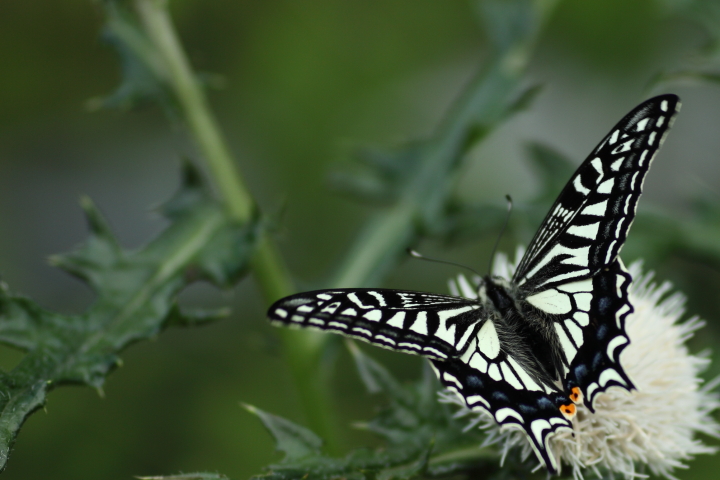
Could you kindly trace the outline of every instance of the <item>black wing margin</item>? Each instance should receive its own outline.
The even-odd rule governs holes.
[[[476,301],[447,295],[387,289],[337,289],[306,292],[283,298],[270,307],[267,314],[272,323],[299,328],[312,328],[344,334],[385,348],[417,354],[440,360],[461,356],[479,323],[485,318],[483,307]]]
[[[530,293],[544,290],[559,284],[590,277],[613,263],[626,239],[628,230],[634,218],[645,176],[680,106],[679,98],[671,94],[654,97],[641,104],[625,116],[609,133],[581,165],[563,190],[534,237],[513,278],[521,289]]]

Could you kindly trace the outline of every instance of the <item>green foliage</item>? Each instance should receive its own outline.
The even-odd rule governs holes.
[[[11,294],[4,283],[0,292],[0,342],[28,352],[14,369],[0,376],[0,467],[4,467],[20,427],[30,414],[43,406],[49,391],[62,384],[81,384],[100,389],[107,375],[120,363],[119,352],[133,342],[153,337],[169,325],[195,325],[219,318],[224,312],[182,312],[175,303],[177,293],[193,281],[207,280],[220,287],[229,287],[245,274],[258,230],[257,222],[242,225],[230,219],[224,207],[213,199],[192,165],[185,164],[183,185],[175,196],[160,209],[171,224],[153,241],[137,251],[127,251],[121,248],[104,219],[88,198],[82,201],[91,234],[84,244],[71,253],[51,258],[53,264],[87,283],[97,296],[91,306],[81,315],[63,315],[45,310],[29,299]]]
[[[347,341],[361,378],[371,393],[383,393],[390,401],[373,420],[356,426],[374,433],[385,441],[386,446],[376,449],[358,449],[341,458],[327,456],[320,451],[320,439],[311,432],[287,420],[264,412],[254,407],[247,408],[258,416],[275,440],[278,449],[286,454],[281,462],[267,467],[267,473],[253,478],[273,480],[349,478],[356,479],[408,479],[420,476],[433,477],[474,472],[481,469],[488,478],[494,478],[493,473],[498,471],[498,452],[492,447],[479,448],[484,435],[477,429],[465,431],[465,422],[455,417],[450,407],[437,401],[438,383],[428,364],[423,361],[424,368],[421,380],[403,386],[381,365],[366,355],[353,342]],[[521,466],[515,471],[528,470]]]
[[[156,0],[102,1],[106,19],[104,38],[119,52],[123,80],[113,93],[92,103],[94,107],[130,108],[149,102],[158,103],[172,119],[184,122],[208,165],[219,200],[209,193],[196,170],[186,164],[182,189],[160,209],[170,226],[142,250],[122,250],[100,213],[88,199],[83,200],[91,236],[75,252],[51,258],[54,265],[86,281],[97,297],[83,315],[63,315],[45,310],[30,300],[11,294],[5,284],[0,285],[0,341],[27,353],[16,369],[0,374],[0,469],[4,467],[21,425],[32,412],[42,407],[50,390],[64,384],[78,384],[100,389],[107,375],[120,363],[119,352],[130,343],[156,336],[168,326],[201,324],[221,317],[224,311],[181,312],[174,299],[190,283],[203,279],[225,289],[239,280],[251,267],[267,300],[290,293],[292,283],[260,228],[262,221],[234,166],[229,151],[203,97],[201,77],[191,70],[170,23],[165,1]],[[468,203],[453,193],[469,151],[502,123],[530,106],[541,87],[527,85],[526,67],[556,0],[477,0],[472,2],[488,41],[487,61],[434,132],[426,137],[392,147],[362,147],[352,150],[349,160],[330,177],[335,190],[359,200],[385,207],[372,215],[325,286],[377,286],[402,260],[407,247],[430,237],[449,243],[495,237],[506,217],[506,206],[488,202]],[[382,393],[389,404],[369,421],[356,426],[380,437],[383,447],[355,450],[344,456],[330,454],[332,439],[312,417],[333,415],[324,409],[319,377],[326,346],[325,337],[283,334],[284,347],[301,398],[312,399],[304,405],[312,430],[252,406],[246,406],[267,428],[284,458],[256,478],[274,480],[344,478],[382,480],[461,475],[476,479],[533,478],[529,465],[513,458],[500,470],[498,449],[483,445],[485,434],[455,416],[453,407],[437,402],[438,383],[426,362],[420,381],[404,385],[351,342],[347,342],[363,383],[371,393]],[[659,264],[673,257],[693,258],[720,270],[720,204],[714,199],[698,198],[691,214],[681,220],[660,212],[640,212],[624,253]],[[538,225],[577,164],[544,144],[530,143],[527,155],[541,186],[533,201],[518,205],[510,227],[518,237],[521,228]],[[710,2],[691,2],[687,13],[710,31],[705,67],[717,59],[720,10]],[[658,81],[676,78],[719,79],[716,71],[702,67],[659,76]],[[191,473],[155,478],[186,480],[227,478],[214,473]]]

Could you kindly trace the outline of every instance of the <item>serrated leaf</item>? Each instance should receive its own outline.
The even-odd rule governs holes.
[[[94,302],[84,313],[77,315],[62,315],[45,310],[30,300],[10,293],[4,284],[0,285],[0,342],[28,352],[13,371],[0,374],[0,468],[4,468],[10,450],[21,425],[32,412],[43,406],[48,392],[59,385],[73,383],[100,388],[105,378],[120,362],[118,353],[130,343],[154,336],[170,324],[193,324],[217,318],[217,313],[181,313],[175,302],[177,292],[197,279],[208,279],[220,286],[228,286],[245,273],[258,227],[256,222],[241,226],[230,218],[221,204],[214,200],[201,183],[187,181],[188,175],[179,195],[195,199],[175,209],[169,226],[155,239],[143,248],[133,251],[122,250],[101,214],[88,198],[82,200],[91,233],[86,242],[71,253],[52,257],[52,263],[86,282],[96,295]]]
[[[307,457],[319,454],[322,444],[322,440],[310,430],[281,417],[265,412],[251,405],[243,405],[247,410],[257,416],[273,437],[276,443],[276,449],[286,454],[282,462],[290,462],[300,460]]]
[[[102,36],[103,40],[115,49],[120,59],[122,78],[121,82],[114,92],[103,98],[92,99],[88,104],[91,109],[106,108],[128,109],[152,102],[158,102],[168,114],[174,117],[177,109],[170,91],[166,88],[167,67],[137,23],[121,1],[102,1],[106,16],[106,21]]]
[[[462,421],[455,418],[451,409],[437,401],[436,394],[439,383],[425,361],[422,379],[407,385],[400,385],[392,376],[385,367],[369,357],[351,343],[349,347],[364,380],[373,391],[380,390],[388,396],[390,404],[373,419],[365,424],[367,429],[379,434],[387,440],[387,445],[377,449],[357,449],[340,459],[321,454],[316,448],[315,452],[306,451],[303,457],[296,460],[285,459],[282,463],[267,467],[268,472],[252,478],[267,480],[298,480],[302,479],[329,480],[341,478],[363,480],[382,480],[418,478],[426,474],[433,476],[446,476],[465,472],[470,473],[482,468],[493,473],[499,465],[499,455],[492,447],[479,448],[484,435],[478,430],[466,432]],[[301,428],[281,418],[281,426],[288,422],[295,428]],[[279,417],[272,416],[272,423],[277,422]],[[529,470],[518,462],[519,468]]]

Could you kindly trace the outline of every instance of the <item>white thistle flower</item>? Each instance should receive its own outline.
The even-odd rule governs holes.
[[[654,474],[673,479],[672,469],[685,467],[683,462],[698,454],[714,453],[716,449],[706,445],[696,438],[697,432],[720,437],[720,427],[710,415],[720,404],[713,390],[718,382],[709,382],[703,386],[699,375],[710,363],[707,355],[691,355],[684,343],[705,323],[696,317],[680,322],[684,309],[684,297],[679,293],[666,295],[672,286],[668,282],[658,285],[652,281],[653,273],[642,273],[640,263],[636,262],[628,269],[634,280],[629,290],[629,299],[635,311],[626,318],[626,329],[631,342],[621,354],[621,364],[638,389],[632,392],[613,387],[596,398],[594,415],[581,405],[573,422],[574,432],[562,431],[550,439],[550,448],[558,463],[571,467],[575,478],[582,479],[584,470],[591,470],[600,477],[602,469],[628,478],[644,476],[635,469],[644,465]],[[489,415],[475,413],[465,408],[458,413],[473,417],[469,428],[479,426],[489,432],[485,444],[500,444],[504,458],[511,447],[523,447],[523,459],[533,453],[528,440],[518,429],[501,430]],[[502,254],[497,254],[492,273],[510,279],[516,267]],[[466,279],[462,276],[450,282],[451,292],[472,298],[476,296]],[[456,394],[447,391],[442,394],[443,400],[465,406]],[[522,257],[522,250],[518,248],[517,261]]]

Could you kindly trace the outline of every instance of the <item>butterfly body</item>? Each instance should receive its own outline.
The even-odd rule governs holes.
[[[627,297],[631,279],[618,255],[632,223],[645,176],[680,104],[676,95],[660,95],[641,104],[625,116],[597,146],[575,172],[548,213],[510,279],[487,275],[472,286],[462,276],[455,284],[456,296],[388,289],[332,289],[301,293],[278,300],[267,313],[272,323],[331,331],[360,339],[382,347],[428,357],[442,384],[459,395],[469,409],[488,412],[499,425],[522,429],[535,452],[551,473],[560,468],[549,447],[550,438],[560,430],[572,430],[572,420],[580,404],[593,412],[596,396],[611,387],[635,388],[620,363],[620,353],[631,342],[625,332],[625,318],[634,310]]]

